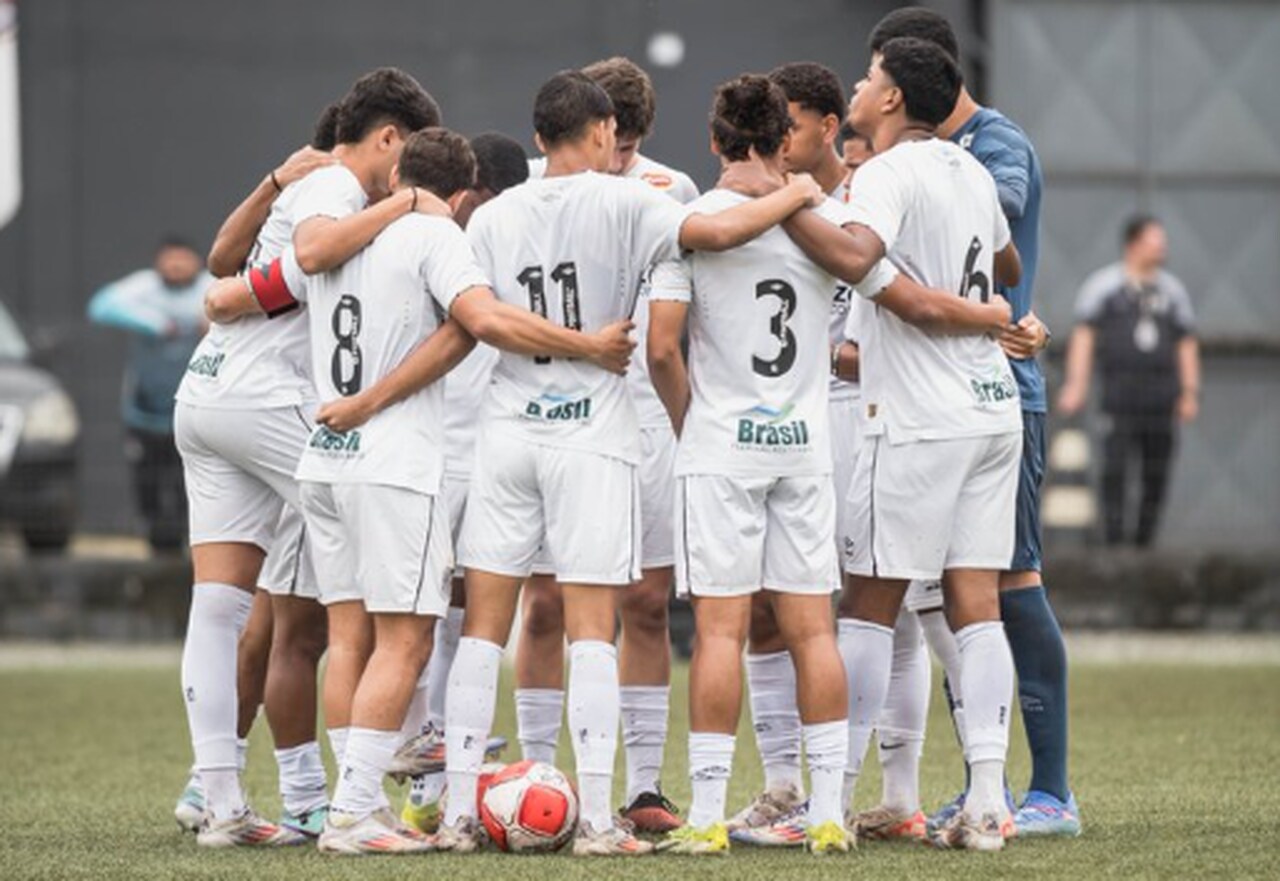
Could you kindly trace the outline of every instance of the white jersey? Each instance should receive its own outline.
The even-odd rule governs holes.
[[[637,349],[626,376],[641,428],[669,428],[670,420],[653,386],[645,354],[648,324],[648,286],[647,274],[640,287],[634,315]],[[699,197],[698,187],[689,176],[641,154],[637,154],[635,162],[622,177],[644,181],[655,189],[670,196],[683,205]],[[529,160],[530,178],[543,178],[547,162],[544,157]]]
[[[1009,244],[1011,235],[990,174],[968,152],[947,140],[934,139],[900,144],[865,163],[855,173],[850,206],[858,223],[864,223],[880,237],[892,263],[919,283],[974,300],[986,300],[993,289],[993,254]],[[908,324],[878,306],[864,315],[861,370],[867,436],[886,434],[890,443],[982,436],[1021,429],[1018,389],[1007,360],[997,343],[985,335],[933,335]],[[880,291],[859,291],[868,296]]]
[[[354,394],[384,378],[442,323],[455,297],[471,287],[487,285],[462,232],[451,219],[413,214],[394,221],[364,249],[340,268],[321,275],[306,276],[299,270],[291,248],[283,258],[284,278],[292,294],[308,303],[313,373],[322,402]],[[303,452],[296,477],[301,481],[390,485],[429,494],[438,494],[444,466],[443,383],[434,383],[350,431],[339,434],[317,425]]]
[[[691,398],[679,443],[676,475],[794,476],[831,474],[832,467],[828,386],[829,366],[828,327],[836,279],[810,260],[782,229],[775,227],[749,243],[723,253],[699,253],[655,269],[651,298],[691,301],[689,324],[689,367]],[[714,190],[694,201],[692,209],[714,212],[748,201],[745,196],[725,190]],[[849,220],[846,207],[830,198],[817,211],[827,220],[840,226]]]
[[[500,300],[534,312],[566,327],[592,332],[632,314],[642,273],[654,263],[679,257],[679,232],[689,210],[641,182],[589,172],[533,180],[509,189],[476,210],[467,230],[481,268],[488,273]],[[531,357],[501,352],[484,406],[484,419],[499,430],[513,432],[533,443],[594,452],[637,464],[640,454],[638,421],[625,379],[585,361]]]
[[[483,400],[492,378],[493,369],[498,359],[498,350],[482,342],[477,342],[473,351],[444,378],[445,393],[444,404],[444,425],[446,460],[446,474],[452,479],[462,482],[469,480],[474,465],[477,424],[480,418]]]
[[[829,328],[829,342],[832,347],[837,346],[846,341],[856,341],[856,337],[848,334],[851,311],[856,297],[852,286],[840,279],[836,279],[836,288],[830,315]],[[829,392],[832,399],[851,399],[860,395],[859,382],[843,380],[831,375],[829,381]],[[830,197],[841,204],[846,204],[849,200],[849,182],[847,178],[831,192]]]
[[[295,311],[272,320],[263,315],[247,315],[230,324],[214,324],[196,348],[175,398],[180,402],[204,408],[253,410],[297,406],[314,400],[314,385],[311,378],[306,315]],[[363,210],[368,198],[355,176],[342,164],[321,168],[285,188],[275,202],[258,235],[246,264],[263,267],[281,255],[291,242],[295,226],[317,214],[340,218]]]

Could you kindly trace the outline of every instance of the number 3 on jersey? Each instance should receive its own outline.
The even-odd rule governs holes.
[[[575,262],[567,261],[557,265],[550,274],[551,281],[559,283],[561,290],[562,313],[565,327],[574,330],[581,330],[582,325]],[[522,270],[515,280],[528,291],[530,311],[544,318],[548,317],[544,275],[542,266],[529,266]],[[551,357],[538,356],[534,359],[537,364],[550,364]]]
[[[797,304],[797,297],[794,288],[787,282],[777,279],[770,279],[757,283],[754,297],[758,300],[768,297],[777,298],[779,308],[770,316],[770,332],[781,346],[776,356],[770,360],[766,360],[756,355],[752,355],[752,369],[756,374],[766,377],[777,377],[786,373],[794,364],[797,354],[797,343],[794,333],[786,324],[793,315]]]
[[[332,317],[331,324],[336,343],[331,362],[331,377],[334,388],[343,396],[354,395],[362,389],[362,353],[358,344],[358,337],[361,325],[361,304],[354,295],[344,294],[335,307]]]

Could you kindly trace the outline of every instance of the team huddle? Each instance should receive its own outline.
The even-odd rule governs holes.
[[[179,388],[175,435],[186,473],[195,582],[181,677],[196,761],[175,815],[207,847],[305,844],[336,853],[476,852],[486,842],[479,812],[487,766],[507,745],[492,733],[503,651],[518,620],[515,699],[522,758],[551,764],[565,717],[577,767],[574,855],[722,854],[734,843],[845,853],[860,839],[918,839],[948,848],[999,850],[1012,835],[1078,835],[1080,818],[1066,781],[1065,653],[1039,577],[1038,491],[1043,464],[1044,387],[1035,359],[1048,334],[1030,310],[1041,178],[1034,152],[1020,129],[964,91],[954,33],[937,13],[908,8],[885,17],[870,36],[871,64],[848,104],[836,73],[808,61],[735,78],[715,89],[709,126],[722,177],[702,196],[689,177],[637,152],[655,120],[650,78],[623,57],[556,74],[539,88],[532,108],[539,160],[502,134],[466,138],[441,126],[440,107],[412,76],[388,67],[363,76],[319,120],[313,142],[269,174],[223,224],[210,255],[209,330]],[[690,678],[688,755],[693,800],[684,818],[659,788],[670,703],[669,592],[692,601],[696,628]],[[917,781],[930,688],[930,648],[941,663],[967,775],[962,795],[927,818]],[[284,817],[273,823],[250,809],[240,782],[247,733],[262,704],[275,742]],[[766,789],[732,816],[726,804],[743,693],[744,650],[747,689]],[[1025,800],[1016,805],[1004,779],[1015,673],[1035,767]],[[854,788],[874,731],[885,776],[880,806],[853,813]],[[330,794],[315,725],[319,700],[339,774]],[[619,728],[627,767],[623,807],[611,801]],[[383,792],[386,776],[412,784],[398,815]]]

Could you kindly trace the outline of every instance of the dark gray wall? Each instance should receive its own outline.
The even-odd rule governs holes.
[[[713,85],[744,70],[764,70],[787,60],[811,59],[830,64],[851,82],[865,69],[864,40],[871,23],[896,3],[846,0],[739,0],[578,2],[574,0],[430,2],[420,0],[178,3],[162,0],[33,0],[19,4],[25,201],[15,221],[0,234],[0,293],[31,334],[51,346],[47,358],[77,400],[85,427],[81,494],[85,527],[96,530],[128,530],[134,526],[116,406],[125,341],[117,333],[90,328],[81,316],[94,288],[147,262],[159,234],[172,229],[207,245],[223,216],[261,176],[308,136],[314,115],[363,71],[381,65],[399,65],[417,76],[441,101],[448,125],[466,133],[498,128],[528,142],[531,96],[549,73],[611,54],[626,54],[651,68],[661,101],[657,132],[646,152],[686,169],[705,186],[715,174],[706,150],[705,115]],[[645,63],[647,38],[658,30],[674,30],[686,40],[685,63],[671,71]]]

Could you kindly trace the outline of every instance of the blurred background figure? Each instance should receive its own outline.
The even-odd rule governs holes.
[[[856,133],[846,121],[841,126],[839,134],[842,143],[841,150],[842,159],[851,176],[859,166],[868,160],[873,156],[873,150],[869,139]]]
[[[93,322],[130,332],[132,341],[123,381],[121,412],[127,435],[124,453],[132,468],[138,508],[147,524],[147,537],[154,550],[173,551],[182,548],[187,535],[187,510],[181,463],[173,441],[174,395],[193,352],[206,327],[203,309],[203,294],[212,280],[194,246],[172,235],[161,241],[152,268],[139,270],[100,289],[89,302],[88,315]]]
[[[1184,285],[1164,268],[1167,254],[1167,234],[1159,220],[1142,214],[1128,221],[1123,230],[1123,260],[1095,271],[1080,289],[1075,309],[1077,323],[1068,345],[1065,381],[1060,393],[1059,410],[1065,417],[1078,413],[1086,403],[1095,360],[1101,373],[1102,391],[1101,409],[1107,422],[1103,451],[1102,487],[1105,539],[1109,546],[1131,542],[1142,548],[1152,543],[1169,479],[1175,443],[1176,425],[1193,421],[1198,415],[1200,364],[1191,303]],[[1135,473],[1140,488],[1135,531],[1130,528],[1129,489]]]

